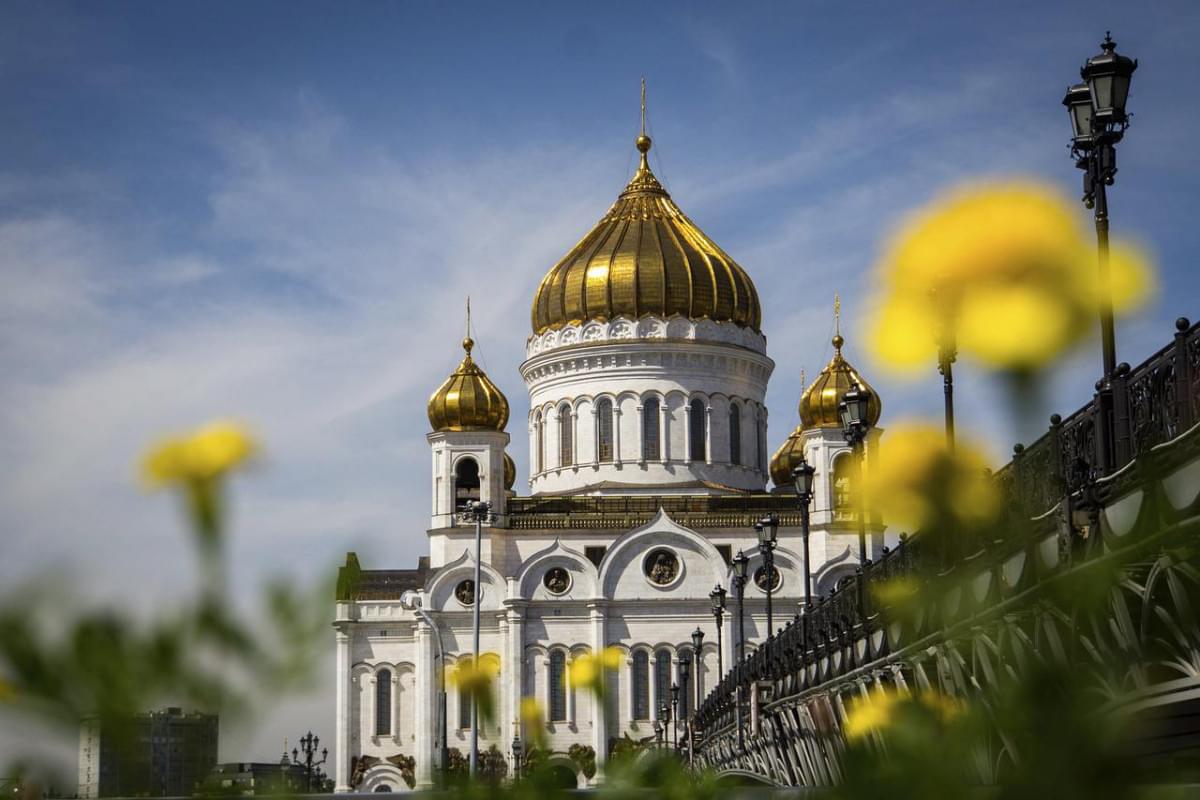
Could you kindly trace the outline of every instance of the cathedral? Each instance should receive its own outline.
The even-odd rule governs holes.
[[[443,675],[472,653],[473,615],[479,603],[482,655],[498,660],[495,717],[478,731],[481,763],[513,773],[514,743],[532,740],[520,717],[522,698],[536,698],[544,710],[544,757],[579,787],[598,780],[607,754],[617,747],[675,740],[674,727],[737,659],[739,613],[733,566],[744,553],[744,648],[749,653],[768,636],[768,578],[775,629],[801,612],[808,574],[813,598],[826,593],[859,565],[858,518],[847,488],[855,464],[840,421],[838,401],[856,383],[870,393],[865,463],[878,446],[881,400],[845,357],[841,332],[833,339],[834,355],[799,399],[799,422],[770,456],[765,391],[775,365],[767,353],[758,292],[749,274],[682,212],[648,166],[651,139],[643,131],[636,141],[640,165],[607,214],[544,276],[532,299],[531,328],[520,373],[530,394],[526,428],[530,470],[527,493],[514,491],[517,470],[509,453],[510,402],[472,359],[473,340],[464,339],[462,361],[429,399],[430,513],[427,553],[413,569],[369,569],[351,552],[339,574],[336,602],[336,792],[400,791],[432,785],[443,749],[465,757],[471,738],[470,702],[444,687]],[[566,679],[572,657],[616,646],[623,658],[602,703]],[[803,458],[814,467],[809,566],[804,563],[800,510],[791,470]],[[779,520],[773,570],[765,568],[754,525],[769,515]],[[474,501],[487,501],[476,584],[475,522],[462,513]],[[883,547],[883,527],[869,519],[866,551],[872,559]],[[719,588],[729,595],[724,613],[717,615],[711,595]],[[683,688],[670,706],[672,684]]]

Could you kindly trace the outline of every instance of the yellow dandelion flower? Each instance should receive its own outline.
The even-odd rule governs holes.
[[[887,606],[901,605],[916,596],[920,588],[920,584],[915,578],[903,577],[898,577],[883,582],[870,584],[871,593],[880,605]]]
[[[578,688],[592,688],[598,685],[598,676],[600,671],[597,667],[596,659],[590,653],[584,653],[574,658],[570,663],[568,673],[571,686]]]
[[[960,438],[953,453],[948,448],[943,431],[937,427],[923,423],[901,422],[890,428],[886,439],[881,440],[877,457],[867,464],[862,488],[866,503],[888,523],[910,530],[919,530],[930,526],[957,527],[977,526],[993,520],[998,512],[1000,499],[996,489],[986,472],[987,460],[980,448],[969,440]]]
[[[604,669],[610,671],[615,671],[619,669],[623,658],[623,651],[618,647],[614,646],[610,646],[603,649],[600,659]]]
[[[242,426],[227,421],[217,421],[209,424],[190,434],[166,438],[149,449],[141,461],[141,473],[144,483],[151,488],[186,485],[211,481],[250,460],[258,451],[257,443]]]
[[[876,355],[886,364],[900,370],[928,367],[940,339],[954,340],[959,350],[993,368],[1026,371],[1045,365],[1093,328],[1101,299],[1109,296],[1116,312],[1129,312],[1143,302],[1153,287],[1152,269],[1146,255],[1123,241],[1112,244],[1108,285],[1101,286],[1094,241],[1072,203],[1050,187],[1027,181],[960,188],[939,199],[906,223],[887,247],[878,267],[880,288],[871,343]]]
[[[12,702],[16,697],[16,693],[15,688],[10,684],[0,677],[0,703],[5,703]]]
[[[886,729],[893,721],[895,708],[899,697],[893,692],[870,694],[864,697],[856,698],[849,706],[843,728],[847,740],[854,741],[861,739],[872,733]]]
[[[540,728],[544,723],[544,713],[541,705],[537,699],[532,697],[523,697],[520,706],[520,718],[523,724],[531,728]]]

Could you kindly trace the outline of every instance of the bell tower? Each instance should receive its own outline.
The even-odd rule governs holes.
[[[455,370],[430,397],[427,410],[432,431],[426,436],[431,450],[431,474],[432,480],[431,529],[454,527],[457,513],[471,500],[490,501],[493,513],[503,517],[507,511],[507,495],[515,480],[515,464],[504,450],[511,439],[504,429],[509,417],[509,405],[504,395],[471,358],[474,341],[469,335],[470,315],[468,302],[467,322],[469,334],[463,339],[464,358]]]

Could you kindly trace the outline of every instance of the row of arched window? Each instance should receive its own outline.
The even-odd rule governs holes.
[[[662,460],[662,401],[656,397],[648,397],[641,404],[641,432],[640,453],[642,462]],[[687,406],[687,433],[688,461],[709,461],[708,407],[702,399],[692,399]],[[612,399],[602,398],[596,403],[596,462],[612,463],[616,456],[614,409]],[[563,403],[556,411],[558,431],[558,468],[576,465],[575,440],[575,415],[569,403]],[[742,407],[735,403],[728,408],[728,452],[712,454],[717,460],[724,456],[728,463],[739,466],[747,463],[742,441]],[[546,428],[550,417],[539,410],[534,414],[534,474],[550,469],[546,451]],[[748,462],[763,471],[766,467],[765,423],[756,413],[753,458]]]

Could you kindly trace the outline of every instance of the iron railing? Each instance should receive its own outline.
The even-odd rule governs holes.
[[[1191,429],[1200,419],[1200,326],[1180,317],[1173,341],[1135,368],[1120,364],[1109,385],[1099,385],[1091,401],[1068,417],[1052,416],[1049,431],[1027,447],[1016,445],[1013,460],[994,474],[1011,521],[1029,520],[1044,514],[1067,498],[1080,495],[1100,477],[1117,472],[1139,456]],[[879,561],[869,562],[823,598],[724,675],[697,712],[695,725],[705,733],[738,724],[737,696],[745,697],[764,682],[773,687],[773,697],[789,696],[802,684],[809,688],[874,659],[873,633],[879,628],[877,609],[867,586],[901,577],[945,571],[962,562],[972,562],[996,542],[972,542],[950,554],[917,536],[903,537],[896,549],[885,548]],[[795,503],[794,496],[779,499]]]

